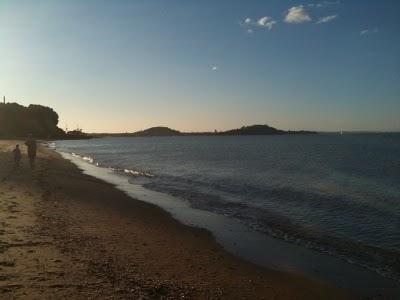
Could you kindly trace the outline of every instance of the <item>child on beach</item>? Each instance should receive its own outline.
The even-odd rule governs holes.
[[[18,143],[15,148],[12,152],[13,152],[14,160],[14,167],[17,168],[19,167],[21,158],[21,152]]]

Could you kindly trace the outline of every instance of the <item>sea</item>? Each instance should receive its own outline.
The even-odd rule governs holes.
[[[56,141],[52,146],[75,161],[107,171],[125,179],[129,185],[167,196],[185,204],[187,208],[213,215],[221,216],[225,219],[239,224],[260,235],[279,240],[354,264],[396,281],[400,281],[400,133],[362,134],[343,134],[321,133],[306,135],[247,136],[184,136],[162,137],[108,137],[85,140]]]

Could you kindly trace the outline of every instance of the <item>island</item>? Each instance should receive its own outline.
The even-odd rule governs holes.
[[[140,131],[130,134],[132,136],[142,137],[155,136],[178,136],[183,134],[181,132],[167,127],[162,126],[158,126],[156,127],[152,127],[148,129]]]

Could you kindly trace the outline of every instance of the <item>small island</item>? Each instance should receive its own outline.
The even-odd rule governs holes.
[[[128,135],[140,137],[159,136],[178,136],[183,134],[181,132],[167,127],[159,126],[158,127],[154,127],[144,130],[136,132],[132,134],[128,134]]]
[[[234,129],[217,133],[214,134],[221,135],[275,135],[296,134],[315,134],[318,132],[310,131],[288,131],[277,129],[273,127],[266,125],[254,125],[250,126],[244,126],[238,129]]]

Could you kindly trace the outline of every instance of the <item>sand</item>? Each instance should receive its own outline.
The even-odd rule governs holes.
[[[14,171],[10,152],[16,141],[0,141],[0,299],[224,299],[358,299],[346,292],[313,279],[266,269],[244,261],[228,253],[218,244],[209,232],[180,224],[167,213],[153,205],[132,199],[111,185],[81,173],[77,167],[51,150],[40,146],[36,170],[30,170],[23,146],[24,158],[19,169]]]

